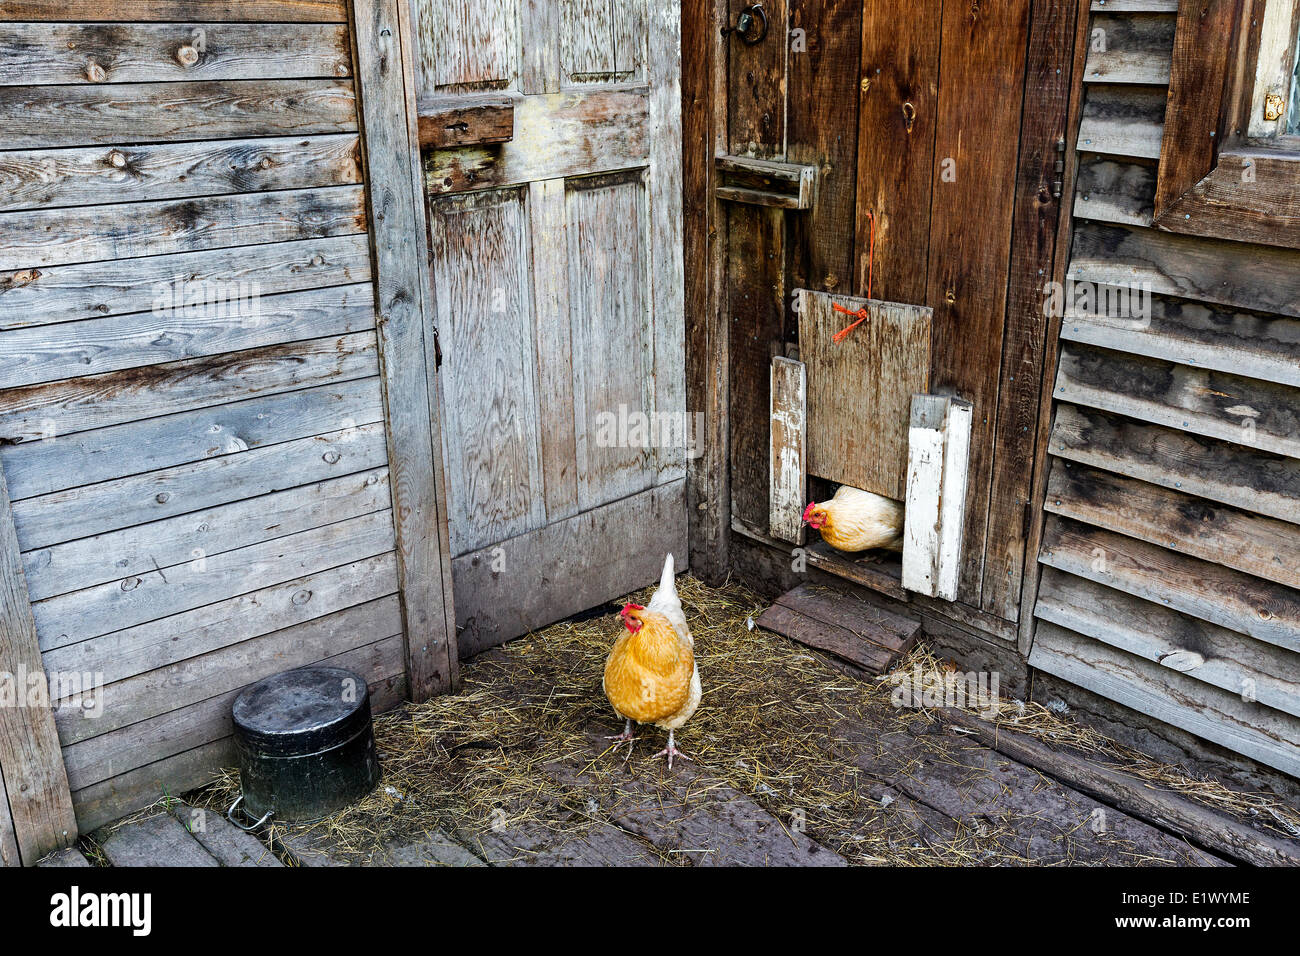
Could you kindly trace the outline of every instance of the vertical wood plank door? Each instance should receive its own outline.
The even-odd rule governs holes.
[[[680,4],[655,0],[424,0],[418,7],[421,102],[470,106],[486,97],[513,99],[513,132],[509,141],[475,143],[425,152],[434,315],[444,358],[441,382],[454,587],[462,657],[653,582],[669,550],[685,565],[685,471],[692,423],[686,418],[681,193]]]

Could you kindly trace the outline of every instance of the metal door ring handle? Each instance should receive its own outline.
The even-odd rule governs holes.
[[[724,28],[722,33],[735,33],[747,45],[755,45],[761,42],[766,38],[769,28],[768,19],[761,3],[755,3],[741,10],[735,26]]]
[[[740,34],[742,41],[749,45],[755,45],[765,39],[768,33],[768,20],[761,3],[756,3],[747,10],[758,22],[758,28],[756,34],[748,30]]]

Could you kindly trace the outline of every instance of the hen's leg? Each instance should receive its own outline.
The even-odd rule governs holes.
[[[684,760],[690,760],[692,759],[682,752],[676,749],[674,745],[674,731],[670,730],[669,734],[668,745],[666,748],[654,756],[658,757],[667,756],[669,770],[672,766],[672,761],[674,756],[679,757]]]
[[[617,750],[624,742],[628,743],[629,747],[627,758],[629,759],[636,740],[636,736],[633,730],[633,722],[630,718],[626,718],[625,726],[624,730],[621,734],[605,737],[606,740],[611,740],[616,742],[613,749]]]

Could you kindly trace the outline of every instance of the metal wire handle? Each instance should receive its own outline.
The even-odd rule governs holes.
[[[234,816],[235,811],[243,801],[244,797],[241,793],[236,799],[227,812],[227,818],[233,825],[246,832],[253,832],[263,825],[273,816],[274,810],[270,810],[259,820],[251,825],[245,825],[236,820]]]

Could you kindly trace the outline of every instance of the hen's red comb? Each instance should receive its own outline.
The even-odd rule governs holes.
[[[645,610],[644,606],[633,603],[626,603],[620,614],[625,615],[632,610]]]
[[[810,521],[811,515],[817,504],[814,500],[814,502],[810,502],[802,516],[802,521],[806,523],[806,522]]]

